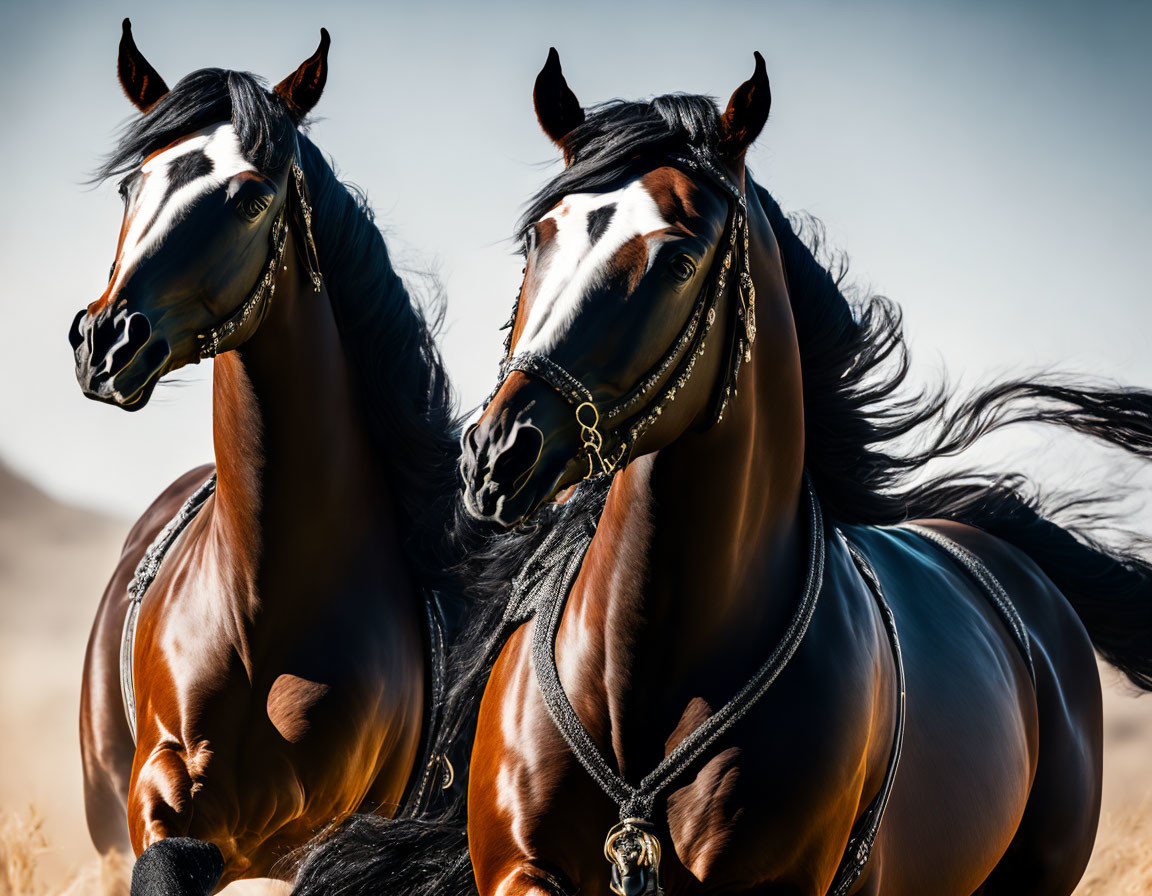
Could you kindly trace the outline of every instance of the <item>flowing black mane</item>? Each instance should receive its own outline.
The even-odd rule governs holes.
[[[910,365],[899,306],[881,295],[856,295],[848,283],[846,262],[821,263],[823,231],[819,222],[807,215],[786,215],[771,195],[748,176],[781,247],[801,355],[807,467],[828,514],[843,523],[887,525],[915,517],[946,515],[953,508],[957,483],[966,482],[971,488],[1000,490],[1006,478],[966,474],[926,481],[918,473],[937,458],[955,456],[992,431],[1017,422],[1055,422],[1093,436],[1115,423],[1111,409],[1148,400],[1141,390],[1082,390],[1049,378],[1003,382],[959,403],[946,386],[924,390],[905,389]],[[585,121],[564,139],[570,164],[533,197],[518,225],[518,233],[544,215],[567,193],[604,191],[680,155],[700,153],[719,165],[720,117],[715,101],[706,96],[674,94],[639,102],[613,101],[588,109]],[[1147,434],[1138,434],[1123,446],[1139,453],[1152,447]]]
[[[406,532],[408,553],[416,572],[428,583],[438,583],[454,558],[447,538],[454,509],[458,449],[457,430],[448,380],[433,338],[433,329],[390,263],[386,246],[364,194],[358,188],[342,183],[318,149],[300,133],[301,162],[314,210],[313,227],[322,271],[377,459],[388,474],[403,517],[399,531]],[[147,155],[196,130],[225,120],[233,124],[246,158],[265,174],[281,167],[290,157],[294,126],[283,100],[252,74],[208,68],[186,76],[146,114],[128,123],[116,149],[94,175],[98,181],[136,168]]]

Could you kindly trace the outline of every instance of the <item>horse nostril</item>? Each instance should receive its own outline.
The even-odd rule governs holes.
[[[112,378],[125,369],[148,343],[152,333],[150,324],[145,316],[137,312],[129,314],[126,318],[98,321],[89,329],[94,331],[92,342],[92,364],[97,370],[93,377],[94,384]]]
[[[145,344],[151,335],[151,329],[149,321],[143,314],[138,313],[134,313],[128,317],[127,326],[128,344],[137,350]]]
[[[543,436],[540,430],[531,424],[516,423],[511,438],[492,460],[492,479],[504,486],[518,491],[527,476],[535,467],[543,445]]]
[[[84,337],[81,328],[82,322],[87,316],[87,309],[80,311],[75,317],[70,328],[68,336],[69,342],[74,351],[78,351],[84,341]]]
[[[139,313],[133,313],[126,319],[124,337],[116,343],[106,369],[111,373],[115,373],[124,368],[137,354],[145,345],[151,335],[151,327],[146,317]]]

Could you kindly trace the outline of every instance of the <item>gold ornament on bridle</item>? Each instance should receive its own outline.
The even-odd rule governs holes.
[[[581,452],[587,456],[588,472],[584,478],[609,475],[627,463],[640,439],[687,384],[698,360],[703,354],[708,335],[717,319],[717,306],[732,284],[737,295],[730,364],[714,403],[713,422],[720,422],[735,388],[741,364],[751,360],[751,349],[756,337],[755,294],[750,263],[749,224],[745,197],[732,178],[703,155],[692,157],[676,156],[670,161],[706,175],[732,199],[732,208],[713,282],[703,287],[685,327],[653,368],[623,398],[597,405],[590,390],[577,378],[547,356],[533,351],[511,355],[511,338],[520,302],[519,294],[506,327],[508,331],[498,384],[484,404],[490,403],[509,374],[518,370],[545,382],[573,406],[581,438]],[[610,455],[606,455],[605,445],[614,437],[619,447]]]

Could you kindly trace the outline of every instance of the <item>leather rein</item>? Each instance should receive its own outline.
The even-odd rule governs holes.
[[[520,294],[505,328],[509,330],[497,385],[485,403],[489,404],[512,372],[520,371],[543,381],[572,406],[581,430],[582,450],[590,469],[585,478],[608,475],[627,465],[640,438],[655,422],[688,381],[718,315],[718,305],[734,280],[739,300],[731,333],[727,370],[713,402],[712,424],[722,420],[728,402],[735,391],[741,363],[749,361],[756,336],[755,293],[750,266],[748,213],[744,193],[732,178],[700,151],[691,156],[674,155],[669,162],[703,176],[729,197],[731,207],[719,254],[713,262],[714,277],[700,289],[691,312],[679,335],[652,368],[624,396],[598,404],[591,390],[582,381],[542,352],[520,352],[511,356],[511,330],[519,312]]]

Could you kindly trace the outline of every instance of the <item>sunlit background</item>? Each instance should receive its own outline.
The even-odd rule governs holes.
[[[556,153],[535,124],[531,85],[550,45],[558,47],[569,82],[584,104],[684,90],[726,98],[751,72],[756,48],[767,60],[775,100],[769,124],[750,156],[750,166],[786,209],[807,209],[824,219],[835,244],[851,254],[857,279],[903,303],[922,379],[944,368],[970,385],[1003,371],[1059,366],[1152,386],[1148,262],[1152,238],[1151,5],[1144,3],[709,2],[515,3],[202,2],[180,3],[7,3],[1,29],[4,200],[0,220],[2,347],[0,354],[0,458],[59,498],[132,517],[173,477],[210,457],[210,364],[175,374],[141,414],[85,401],[75,383],[66,332],[75,312],[102,292],[122,209],[112,186],[89,189],[83,183],[132,109],[121,93],[114,72],[121,17],[131,15],[138,45],[170,84],[197,67],[218,66],[250,70],[277,82],[314,50],[322,24],[332,32],[331,73],[311,134],[346,176],[368,190],[400,267],[439,275],[449,301],[442,346],[463,406],[480,401],[493,381],[503,321],[518,285],[519,263],[507,238],[523,201],[556,169]]]

